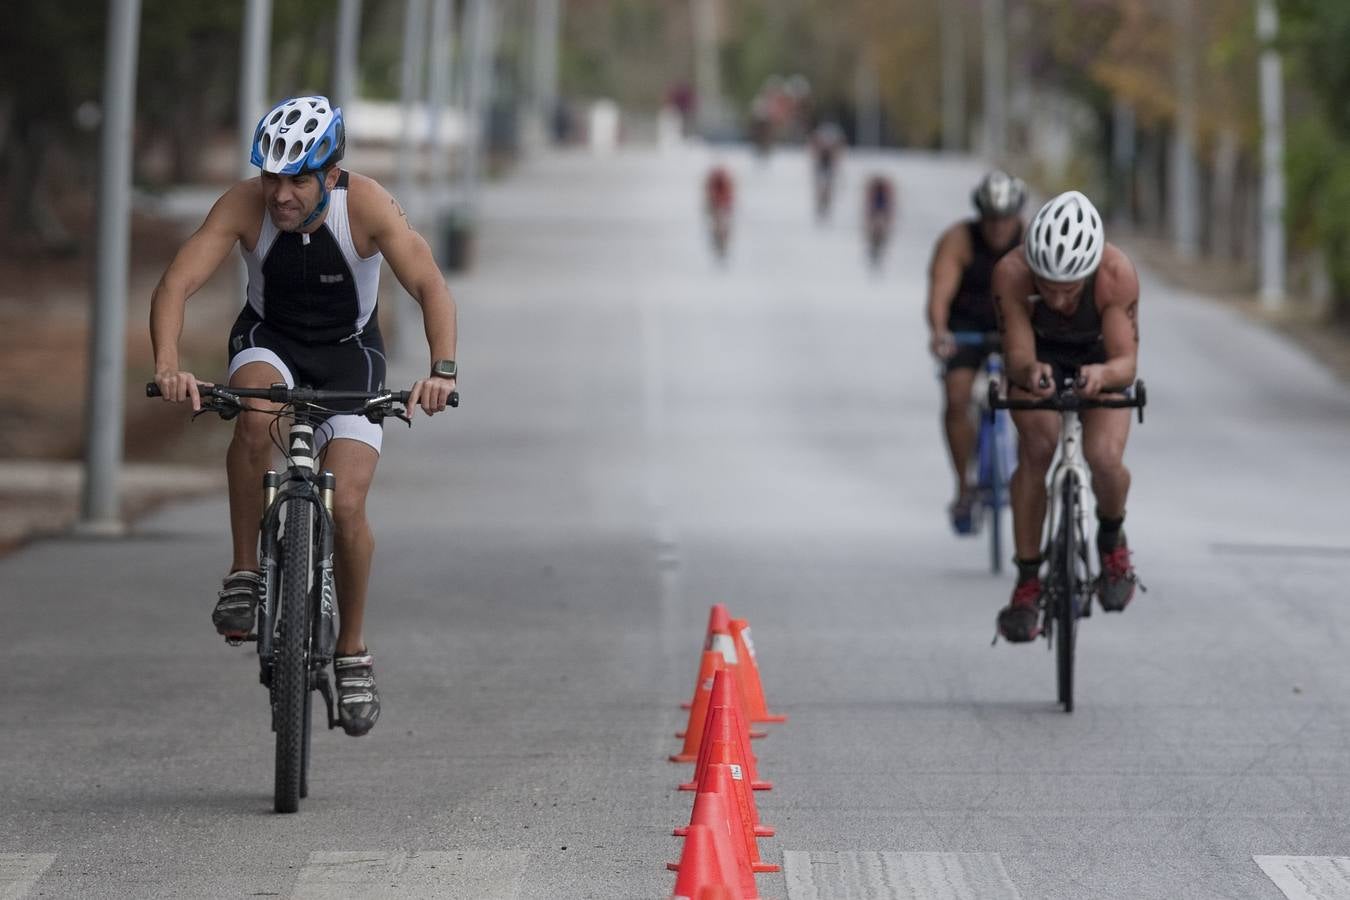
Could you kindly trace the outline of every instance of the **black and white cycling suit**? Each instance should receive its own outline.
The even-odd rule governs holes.
[[[384,387],[386,364],[383,341],[378,326],[377,299],[382,253],[359,257],[352,238],[348,208],[348,173],[343,170],[331,195],[324,223],[311,234],[280,231],[265,211],[257,244],[252,252],[240,248],[248,268],[247,302],[233,326],[229,340],[229,377],[247,363],[264,362],[274,366],[287,386],[301,385],[326,390],[378,391]],[[358,415],[332,415],[316,433],[316,443],[343,437],[361,441],[380,451],[383,428]]]

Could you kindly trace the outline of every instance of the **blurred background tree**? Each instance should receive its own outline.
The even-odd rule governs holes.
[[[1193,20],[1183,28],[1169,0],[1001,0],[1006,10],[1008,136],[1004,164],[1025,174],[1046,191],[1077,185],[1099,199],[1117,227],[1165,237],[1175,225],[1171,185],[1181,112],[1177,59],[1194,53],[1194,133],[1188,141],[1196,160],[1199,243],[1206,254],[1243,265],[1255,256],[1260,137],[1254,0],[1192,0]],[[798,73],[809,81],[811,115],[838,120],[855,140],[875,120],[882,146],[935,149],[943,142],[944,101],[955,99],[964,148],[978,152],[982,109],[982,0],[713,0],[724,120],[719,137],[744,133],[750,107],[765,85]],[[47,247],[68,246],[72,229],[57,212],[59,198],[91,193],[106,5],[88,0],[49,0],[10,9],[0,39],[0,163],[7,191],[2,203],[8,229],[40,234]],[[1341,316],[1350,308],[1350,71],[1350,2],[1279,0],[1287,65],[1289,219],[1293,251],[1327,272]],[[143,0],[136,175],[142,186],[201,179],[204,141],[230,142],[234,127],[241,3],[204,4]],[[695,78],[694,0],[566,0],[560,80],[565,104],[612,97],[638,123]],[[333,0],[287,0],[274,8],[270,94],[326,89],[330,77],[336,6]],[[394,99],[398,92],[404,0],[363,0],[359,87],[366,98]],[[502,43],[497,65],[499,92],[514,93],[527,81],[531,0],[501,0]],[[960,95],[944,99],[943,60],[958,67]],[[944,58],[943,12],[959,23],[958,45]],[[868,84],[875,86],[876,107],[865,108]]]

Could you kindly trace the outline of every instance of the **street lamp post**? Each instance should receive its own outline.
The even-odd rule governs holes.
[[[86,462],[80,530],[87,533],[114,534],[122,532],[117,479],[123,462],[123,427],[125,380],[125,343],[130,217],[131,156],[141,0],[110,0],[106,52],[97,218],[98,232],[95,295],[90,345]]]
[[[1266,312],[1276,313],[1282,309],[1286,290],[1286,238],[1284,222],[1285,197],[1283,95],[1282,62],[1274,43],[1278,33],[1278,15],[1273,0],[1257,0],[1257,20],[1258,34],[1263,46],[1260,61],[1260,87],[1262,122],[1262,163],[1260,260],[1261,264],[1261,303]]]

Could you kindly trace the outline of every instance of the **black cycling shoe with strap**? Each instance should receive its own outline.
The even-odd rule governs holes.
[[[380,713],[380,702],[373,675],[373,657],[367,650],[358,655],[334,657],[334,669],[336,686],[336,700],[338,720],[345,732],[351,736],[360,736],[368,733],[378,720]]]
[[[260,573],[245,570],[230,572],[225,578],[212,614],[212,620],[217,632],[228,639],[238,641],[248,636],[253,630],[261,582]]]

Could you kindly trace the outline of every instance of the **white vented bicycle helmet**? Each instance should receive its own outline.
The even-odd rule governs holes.
[[[1026,187],[1023,181],[1000,170],[992,170],[983,177],[972,193],[972,201],[982,217],[1003,217],[1015,215],[1020,211],[1026,200]]]
[[[345,150],[345,129],[341,109],[334,107],[325,96],[303,96],[282,101],[261,118],[255,131],[251,154],[251,164],[260,167],[264,173],[287,175],[317,172],[340,161]]]
[[[1049,281],[1070,282],[1082,280],[1093,274],[1101,263],[1105,242],[1104,231],[1099,214],[1089,199],[1079,191],[1068,191],[1052,199],[1037,212],[1028,229],[1024,244],[1024,256],[1031,270],[1038,276]]]

